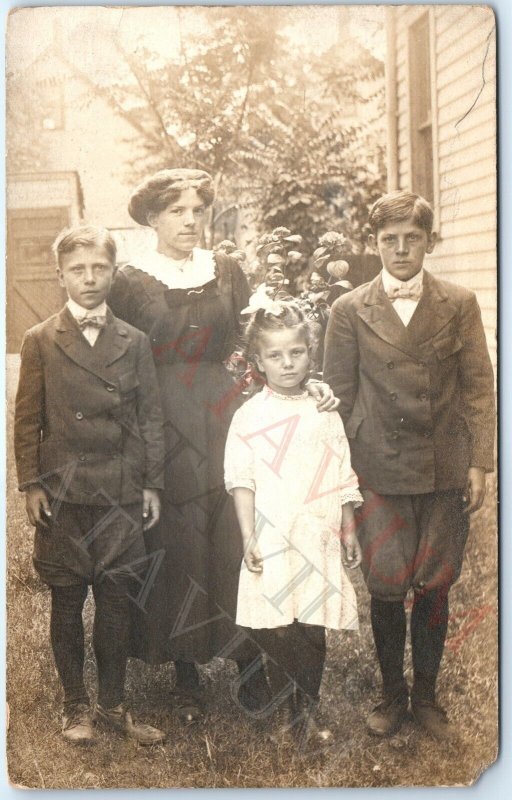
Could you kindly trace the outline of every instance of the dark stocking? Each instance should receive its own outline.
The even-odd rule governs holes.
[[[413,698],[427,700],[433,702],[435,698],[435,687],[445,643],[448,621],[448,602],[447,591],[444,587],[415,597],[411,618],[412,655],[414,672],[414,683],[412,693]]]
[[[180,660],[175,661],[176,677],[176,687],[182,690],[193,692],[199,690],[200,686],[199,674],[195,662],[187,662]]]
[[[371,622],[375,644],[383,681],[383,687],[384,695],[390,698],[407,693],[407,687],[405,682],[403,669],[406,634],[406,615],[403,601],[384,601],[371,597]]]
[[[77,703],[89,703],[89,699],[85,688],[83,676],[84,662],[84,631],[82,617],[82,612],[87,594],[87,583],[65,587],[51,586],[51,593],[52,599],[50,629],[51,642],[57,671],[64,690],[64,707]]]
[[[104,709],[110,709],[122,703],[124,695],[124,687],[130,635],[129,580],[105,578],[92,586],[96,605],[94,621],[93,644],[98,670],[98,702]]]
[[[294,644],[293,629],[291,625],[270,629],[259,629],[253,633],[261,648],[267,655],[267,670],[272,698],[277,699],[279,695],[281,699],[285,694],[292,695],[294,687]]]
[[[297,687],[312,699],[318,699],[325,661],[326,647],[325,628],[320,626],[303,624],[295,621],[293,625],[295,637],[294,649],[295,657],[294,674]]]
[[[240,674],[242,675],[246,670],[250,670],[251,674],[257,671],[263,670],[263,663],[261,654],[259,654],[253,658],[249,659],[240,659],[236,660],[237,667]]]

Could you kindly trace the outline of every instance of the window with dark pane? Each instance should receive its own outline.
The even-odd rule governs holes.
[[[429,15],[427,11],[409,28],[409,69],[411,141],[411,183],[413,191],[423,196],[431,202],[434,200],[433,173],[432,107]]]

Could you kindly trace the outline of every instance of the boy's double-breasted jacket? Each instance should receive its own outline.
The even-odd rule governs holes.
[[[66,502],[95,505],[110,505],[140,502],[143,488],[162,488],[164,450],[159,391],[149,342],[144,333],[117,319],[108,309],[106,327],[101,330],[94,347],[87,342],[66,306],[61,312],[26,332],[22,346],[20,376],[15,410],[15,450],[20,490],[33,483],[39,483],[52,495]]]
[[[479,308],[474,293],[463,287],[438,279],[424,270],[423,292],[409,325],[404,325],[384,291],[380,274],[372,281],[339,298],[333,305],[326,333],[324,377],[341,401],[340,410],[351,447],[353,465],[360,478],[361,486],[371,488],[381,494],[419,494],[465,487],[470,465],[492,471],[495,423],[494,408],[494,380]]]

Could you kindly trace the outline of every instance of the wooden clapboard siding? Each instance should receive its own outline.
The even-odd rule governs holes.
[[[487,146],[489,140],[495,140],[496,132],[495,122],[491,120],[484,120],[479,124],[474,126],[458,136],[446,138],[439,143],[438,152],[440,159],[458,154],[463,155],[463,163],[466,163],[471,156],[466,152],[469,148],[482,145]]]
[[[496,176],[496,161],[493,155],[486,156],[483,150],[480,159],[472,164],[460,166],[456,166],[445,165],[445,170],[442,176],[446,187],[454,187],[458,190],[459,194],[467,192],[467,187],[471,185],[476,181],[486,181],[489,187],[491,180],[495,186]]]
[[[486,9],[474,8],[458,18],[456,26],[439,33],[438,21],[440,16],[434,11],[436,18],[436,37],[437,67],[443,82],[447,79],[451,79],[464,65],[469,66],[476,64],[481,67],[482,61],[480,57],[475,61],[478,49],[483,45],[493,23]]]
[[[476,135],[475,131],[481,131],[483,126],[491,127],[495,127],[494,111],[495,105],[493,101],[479,103],[472,111],[470,115],[464,121],[464,130],[454,138],[454,128],[459,118],[455,116],[451,119],[445,119],[439,131],[439,143],[440,147],[448,143],[453,147],[458,137],[463,142],[469,139],[472,135]]]
[[[435,127],[433,158],[437,168],[435,193],[436,221],[440,237],[434,253],[428,258],[427,266],[431,271],[474,290],[478,297],[493,363],[496,359],[497,260],[496,254],[496,101],[494,17],[490,8],[482,6],[397,6],[394,11],[396,43],[396,62],[388,65],[396,79],[398,186],[410,188],[412,181],[409,92],[409,26],[427,11],[430,17],[433,120]]]
[[[462,215],[465,219],[473,217],[479,218],[480,214],[493,213],[492,223],[495,224],[494,218],[496,205],[496,200],[494,192],[488,190],[488,180],[484,178],[481,194],[475,194],[473,191],[465,193],[465,198],[463,199],[459,196],[452,202],[448,201],[441,209],[441,226],[443,226],[443,236],[447,235],[444,227],[444,223],[454,222]],[[479,204],[479,209],[475,211],[475,198],[478,198]]]
[[[475,252],[459,252],[458,249],[456,254],[448,254],[446,260],[447,270],[453,273],[467,273],[462,275],[456,281],[460,283],[464,280],[467,285],[471,284],[480,289],[486,288],[490,282],[487,272],[490,258],[483,258],[481,253]],[[496,285],[496,274],[492,286]]]

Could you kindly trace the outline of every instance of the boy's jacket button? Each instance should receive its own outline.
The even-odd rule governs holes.
[[[83,413],[79,411],[77,412],[76,412],[75,416],[77,420],[82,420],[83,418]]]
[[[388,369],[393,369],[394,367],[394,362],[392,361],[388,361],[387,364]]]
[[[398,396],[396,392],[391,392],[389,396],[391,401],[396,401]]]
[[[82,461],[86,461],[86,455],[82,453],[82,454],[79,455],[79,460]]]

